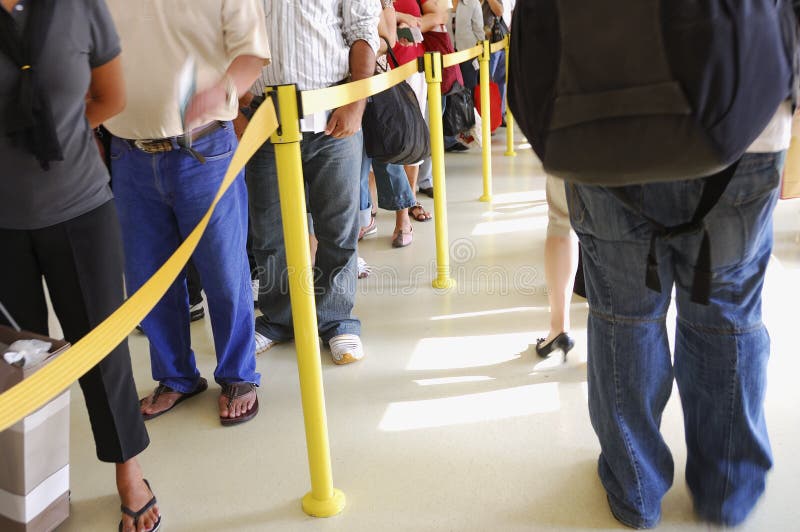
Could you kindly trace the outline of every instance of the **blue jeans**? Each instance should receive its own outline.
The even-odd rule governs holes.
[[[367,227],[371,222],[372,211],[371,198],[369,187],[369,176],[372,160],[366,155],[366,149],[364,149],[362,155],[360,175],[360,188],[359,219],[359,227]]]
[[[743,521],[765,489],[765,476],[773,463],[763,410],[770,339],[761,319],[761,289],[772,246],[772,217],[784,157],[783,153],[746,154],[721,200],[705,219],[710,238],[713,275],[710,306],[690,302],[693,266],[703,233],[658,240],[659,273],[664,291],[657,293],[645,287],[645,272],[651,231],[649,224],[601,187],[566,185],[571,221],[581,243],[590,313],[588,323],[588,377],[590,418],[601,445],[598,470],[614,516],[624,524],[637,528],[649,528],[659,523],[661,499],[673,482],[673,458],[659,431],[662,413],[676,380],[682,403],[687,450],[686,479],[698,515],[705,520],[732,526]],[[650,216],[668,226],[690,220],[701,193],[702,180],[626,187],[629,195]],[[670,354],[665,319],[674,283],[676,295],[677,322],[673,360]]]
[[[230,122],[223,128],[195,141],[193,148],[206,157],[203,165],[183,149],[154,154],[144,153],[118,137],[112,140],[111,152],[114,193],[122,229],[128,294],[133,293],[167,260],[206,212],[217,191],[237,145],[237,141]],[[243,174],[240,174],[218,204],[208,226],[193,255],[207,299],[218,364],[213,377],[219,383],[249,382],[259,384],[260,376],[256,371],[252,296],[246,248],[247,224],[247,194]],[[193,391],[200,377],[191,348],[188,295],[184,270],[143,321],[142,326],[150,342],[152,374],[155,380],[183,393]]]
[[[375,176],[375,180],[379,207],[386,210],[397,211],[412,207],[416,204],[415,196],[410,186],[407,175],[403,166],[394,164],[387,164],[372,160],[372,166]]]
[[[363,140],[361,132],[339,140],[321,133],[304,133],[300,148],[308,199],[308,210],[311,214],[318,243],[315,270],[315,294],[319,333],[324,342],[340,334],[360,334],[360,322],[352,316],[357,276],[357,254],[360,173],[363,150]],[[247,168],[253,250],[260,273],[259,307],[264,315],[256,319],[256,330],[272,340],[285,341],[294,337],[288,282],[286,257],[273,144],[266,142],[248,162]]]

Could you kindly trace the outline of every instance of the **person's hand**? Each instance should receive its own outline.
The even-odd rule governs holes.
[[[185,122],[188,130],[195,126],[201,125],[206,121],[203,119],[216,110],[223,108],[227,102],[227,95],[225,89],[224,84],[218,83],[211,87],[195,94],[188,105],[185,117]]]
[[[400,12],[396,12],[396,18],[398,27],[402,27],[403,24],[410,27],[421,27],[421,18],[415,16]]]
[[[241,140],[244,131],[249,123],[248,119],[243,113],[239,112],[237,117],[233,119],[233,126],[235,134],[236,134],[237,140]]]
[[[351,136],[361,129],[361,121],[365,105],[365,101],[361,100],[342,107],[337,108],[332,114],[326,127],[325,134],[337,138],[343,138]]]

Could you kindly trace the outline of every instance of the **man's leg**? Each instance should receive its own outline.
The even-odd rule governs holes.
[[[678,239],[674,244],[679,252],[685,252],[676,276],[678,317],[675,344],[675,372],[683,407],[687,448],[686,480],[692,493],[697,513],[704,519],[729,526],[737,525],[746,518],[765,489],[765,479],[772,460],[763,407],[766,388],[766,372],[770,346],[769,337],[761,318],[761,289],[772,246],[772,210],[777,200],[783,154],[746,154],[725,194],[706,219],[714,271],[710,306],[699,305],[689,300],[698,237]]]
[[[584,267],[590,312],[588,323],[588,380],[590,417],[601,446],[598,469],[612,512],[622,523],[635,528],[654,527],[660,519],[662,498],[671,485],[673,477],[673,459],[659,431],[662,413],[671,392],[673,377],[665,320],[670,298],[671,279],[668,256],[661,254],[660,276],[664,290],[661,294],[649,290],[644,283],[649,241],[647,226],[626,211],[612,195],[598,187],[571,186],[569,207],[572,224],[579,236],[584,254]]]
[[[362,150],[362,137],[360,132],[350,137],[337,139],[321,134],[304,134],[302,151],[305,177],[308,183],[309,199],[309,209],[314,219],[315,231],[318,241],[316,268],[319,277],[315,282],[317,310],[320,336],[327,342],[333,337],[343,334],[360,334],[360,322],[352,316],[357,275],[357,261],[356,250],[358,231],[359,172]]]
[[[254,314],[251,298],[250,275],[246,252],[247,218],[247,196],[243,173],[240,174],[219,201],[193,256],[206,294],[214,340],[217,362],[214,378],[221,385],[240,383],[260,384],[260,376],[256,371],[254,336],[253,332]],[[187,236],[204,215],[216,194],[238,143],[231,125],[227,122],[223,128],[195,142],[193,148],[206,158],[202,164],[186,152],[170,160],[170,166],[164,170],[172,176],[170,191],[175,203],[175,213],[183,237]],[[226,398],[220,397],[220,418],[237,418],[249,411],[256,401],[255,389],[229,403]]]
[[[246,165],[252,242],[252,251],[257,263],[259,274],[259,292],[258,305],[263,315],[256,320],[256,331],[273,341],[290,340],[293,336],[292,318],[289,294],[285,247],[284,242],[274,149],[270,142],[266,142],[254,155]],[[351,176],[356,181],[357,172]]]
[[[123,239],[127,291],[130,295],[140,288],[172,254],[182,240],[171,203],[170,191],[165,188],[168,173],[158,170],[165,156],[182,154],[165,153],[152,155],[140,151],[115,137],[112,141],[112,158],[115,198]],[[191,348],[189,325],[189,308],[185,272],[181,273],[162,298],[141,323],[150,343],[151,366],[153,379],[181,393],[188,393],[196,389],[200,377]]]

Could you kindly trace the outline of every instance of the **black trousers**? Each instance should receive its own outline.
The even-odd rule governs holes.
[[[120,230],[114,203],[110,201],[93,211],[58,225],[36,230],[0,230],[0,299],[23,330],[48,335],[48,315],[42,282],[44,276],[52,304],[67,341],[75,343],[112,313],[123,301],[123,266]],[[85,399],[95,440],[97,455],[101,461],[121,463],[137,455],[148,446],[149,440],[139,408],[128,347],[126,339],[79,380]]]

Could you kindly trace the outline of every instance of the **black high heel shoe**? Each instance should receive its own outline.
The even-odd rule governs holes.
[[[539,356],[544,358],[549,356],[554,349],[560,349],[564,354],[564,358],[566,361],[568,352],[574,347],[575,343],[572,337],[567,332],[563,332],[548,343],[544,344],[546,338],[537,339],[536,352]]]

